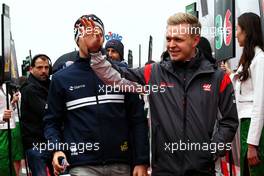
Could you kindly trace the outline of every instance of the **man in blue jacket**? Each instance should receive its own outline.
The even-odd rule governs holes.
[[[136,166],[133,169],[133,175],[138,176],[146,175],[146,166],[148,163],[148,147],[147,122],[143,114],[143,105],[141,101],[133,99],[131,103],[131,99],[124,94],[113,90],[109,87],[106,87],[93,71],[90,66],[90,52],[94,52],[92,48],[86,48],[86,36],[92,29],[99,43],[103,44],[104,26],[101,20],[94,15],[84,15],[75,22],[75,40],[79,48],[78,59],[70,66],[54,74],[51,83],[48,99],[48,108],[44,119],[45,129],[45,136],[49,141],[47,146],[55,151],[53,157],[53,166],[57,176],[64,168],[58,162],[59,157],[64,157],[68,161],[71,175],[89,175],[94,176],[109,175],[130,176],[130,165]],[[94,26],[90,29],[85,29],[83,20],[84,16],[87,20],[92,20]]]

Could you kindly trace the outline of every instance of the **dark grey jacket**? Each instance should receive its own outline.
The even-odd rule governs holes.
[[[114,84],[125,85],[129,84],[139,88],[139,85],[134,82],[144,85],[149,85],[154,87],[158,87],[159,91],[155,88],[155,92],[150,93],[149,98],[152,127],[152,175],[167,176],[171,175],[174,176],[183,175],[190,176],[196,174],[207,175],[213,175],[214,169],[214,160],[216,156],[231,148],[231,142],[236,132],[238,125],[238,120],[233,87],[228,75],[218,69],[201,54],[199,54],[189,63],[179,63],[171,61],[170,58],[166,58],[160,63],[145,66],[144,68],[134,69],[121,68],[114,66],[118,72],[113,69],[107,60],[104,60],[100,54],[96,54],[92,56],[92,67],[98,76],[108,84]],[[222,119],[217,119],[217,114],[219,110],[222,115]],[[213,135],[214,126],[217,121],[218,127]]]

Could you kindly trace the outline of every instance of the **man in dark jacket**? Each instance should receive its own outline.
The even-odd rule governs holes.
[[[49,81],[50,64],[50,60],[48,56],[43,54],[40,54],[33,57],[31,64],[30,70],[30,74],[26,82],[22,85],[21,90],[21,114],[22,132],[22,136],[24,148],[25,152],[26,152],[27,160],[33,176],[41,176],[47,175],[46,170],[47,170],[46,166],[47,166],[45,157],[43,153],[39,151],[37,146],[39,146],[45,143],[45,139],[43,131],[43,120],[46,102],[47,101],[48,91],[50,80]]]
[[[90,66],[90,62],[89,53],[93,51],[92,47],[88,50],[85,43],[88,41],[84,37],[90,30],[83,28],[83,18],[95,21],[92,29],[95,31],[97,40],[101,44],[103,43],[104,29],[102,21],[94,15],[86,15],[76,21],[75,26],[75,39],[79,49],[78,57],[72,65],[57,72],[53,75],[49,92],[48,101],[48,108],[44,119],[45,129],[45,136],[49,141],[52,146],[57,146],[53,158],[53,165],[56,175],[64,170],[64,167],[60,165],[58,161],[59,157],[64,157],[68,161],[71,175],[81,175],[102,176],[106,175],[117,176],[130,176],[130,165],[134,165],[133,172],[135,176],[141,176],[146,175],[146,164],[148,164],[148,143],[147,122],[143,114],[143,104],[139,100],[131,99],[124,94],[114,90],[110,87],[106,87],[100,79],[95,74]]]
[[[215,174],[214,169],[214,160],[226,151],[231,149],[231,142],[236,132],[238,125],[238,120],[233,87],[228,75],[213,65],[197,47],[200,37],[201,25],[197,18],[192,15],[184,13],[178,13],[168,18],[167,24],[166,43],[169,55],[159,63],[145,66],[144,68],[134,69],[129,69],[112,65],[105,58],[97,48],[97,52],[91,53],[91,66],[98,76],[107,84],[113,84],[121,86],[130,86],[130,89],[125,90],[138,92],[145,89],[141,89],[142,85],[148,86],[150,92],[149,99],[151,115],[152,139],[152,176],[212,176]],[[89,42],[85,44],[90,48],[98,43],[91,34]],[[218,120],[217,130],[213,134],[215,122]],[[217,114],[219,110],[223,117],[217,120]]]
[[[123,56],[124,54],[124,48],[123,43],[119,40],[114,39],[107,41],[107,42],[105,46],[105,49],[107,53],[108,58],[114,61],[120,62],[124,60]]]
[[[123,43],[119,40],[114,39],[110,39],[105,45],[105,48],[107,56],[107,58],[111,60],[113,64],[115,64],[119,66],[120,67],[128,67],[127,63],[124,60],[124,56],[123,58],[124,52],[124,47]],[[141,113],[144,109],[144,103],[143,96],[142,96],[140,101],[139,97],[141,97],[136,93],[124,93],[126,100],[125,99],[126,109],[125,109],[127,116],[127,118],[134,118],[134,113],[136,109],[136,108],[140,109]],[[132,147],[132,150],[135,150],[136,148],[137,147]],[[133,141],[133,134],[132,136],[131,135]],[[144,117],[146,116],[144,112]]]

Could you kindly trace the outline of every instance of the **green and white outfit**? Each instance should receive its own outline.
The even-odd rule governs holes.
[[[255,47],[255,55],[251,63],[249,70],[249,78],[245,81],[241,82],[236,75],[242,70],[242,66],[240,66],[235,74],[231,74],[231,78],[234,85],[238,114],[240,121],[240,143],[241,149],[240,156],[240,160],[241,176],[242,176],[245,168],[245,160],[247,160],[247,156],[248,144],[258,146],[259,153],[261,164],[249,168],[250,174],[252,176],[264,176],[264,132],[263,128],[264,120],[264,53],[259,47]]]
[[[4,92],[2,88],[0,88],[0,170],[1,176],[9,176],[9,166],[8,145],[9,147],[8,140],[8,128],[7,123],[3,121],[3,115],[4,111],[6,108],[6,97]],[[21,136],[19,121],[17,112],[16,108],[13,108],[14,110],[12,114],[13,115],[11,119],[10,120],[11,138],[12,138],[11,144],[12,148],[12,159],[13,161],[20,160],[23,158],[23,152]],[[13,175],[15,175],[15,172],[13,168],[12,176]],[[6,85],[1,86],[4,88],[5,86]]]

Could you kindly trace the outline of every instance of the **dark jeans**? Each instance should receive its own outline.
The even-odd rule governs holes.
[[[48,170],[50,171],[49,175],[53,175],[53,173],[51,165],[51,158],[49,153],[44,151],[45,152],[39,152],[38,150],[28,149],[27,148],[26,153],[27,161],[30,169],[32,173],[32,176],[47,176],[48,174]]]

